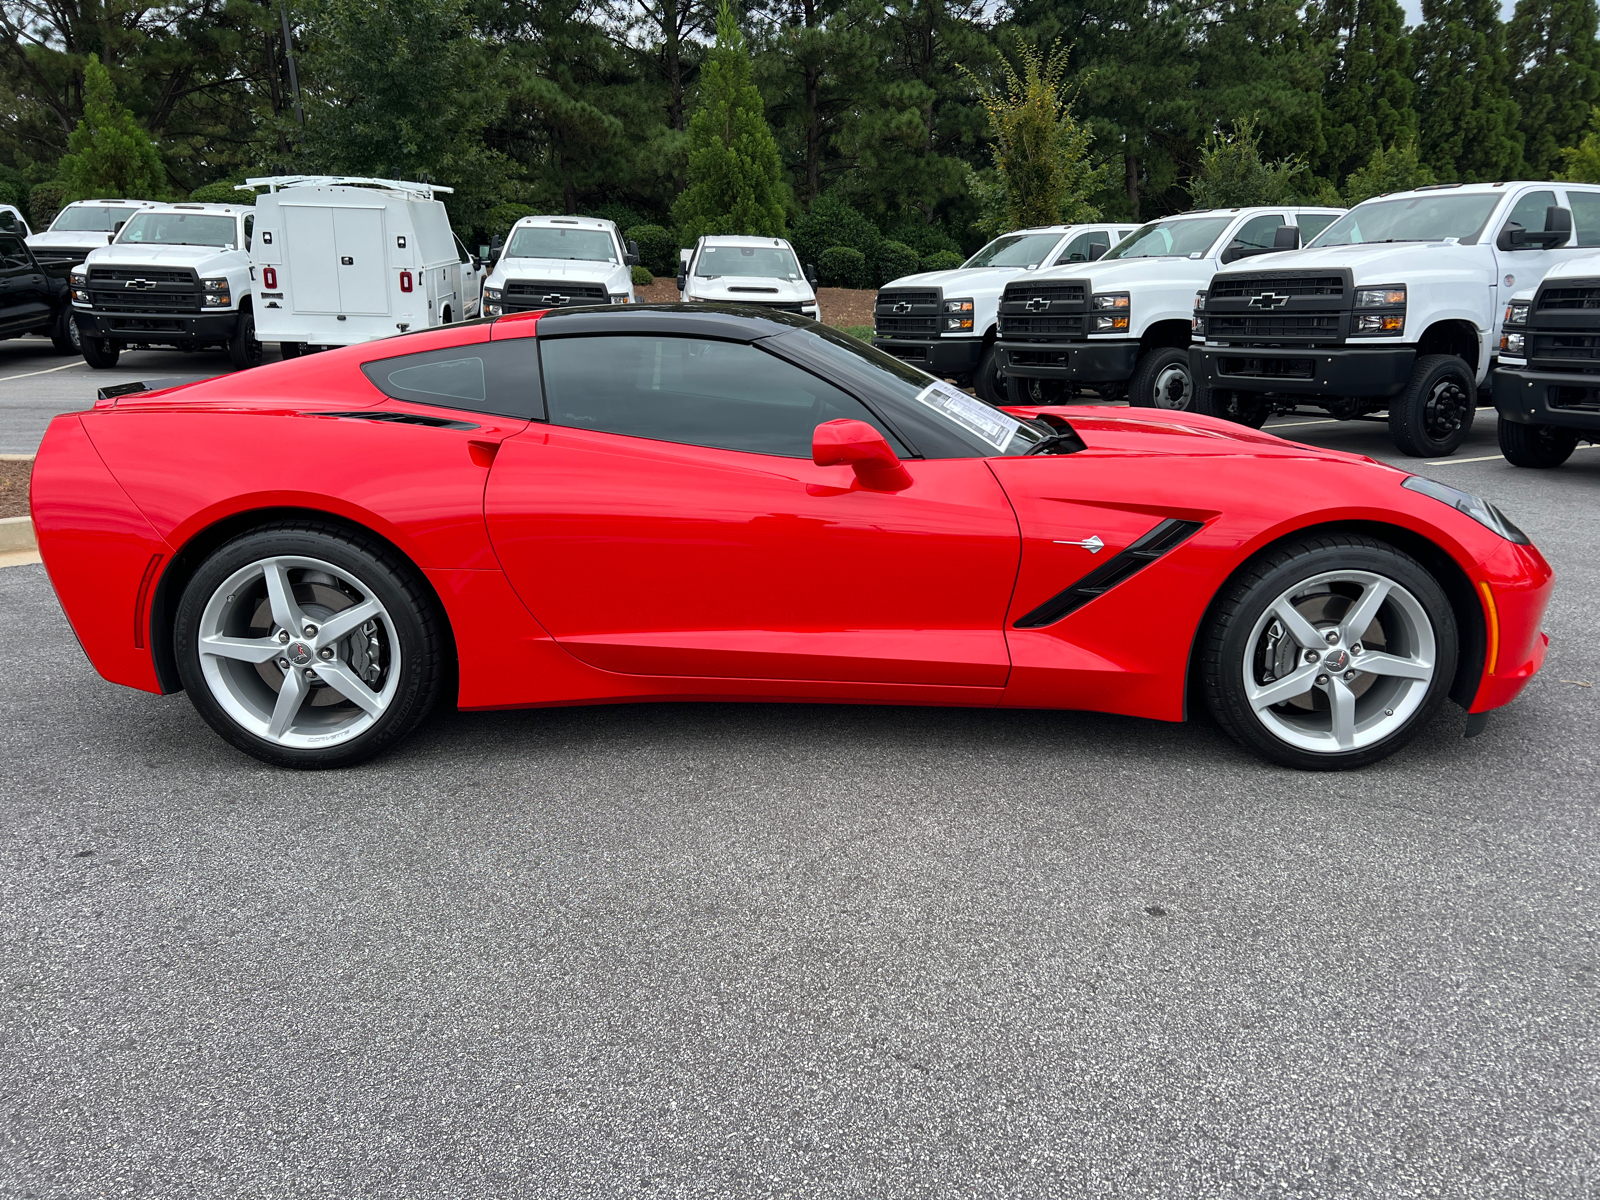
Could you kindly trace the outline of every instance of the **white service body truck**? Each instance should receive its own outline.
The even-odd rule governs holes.
[[[636,244],[625,245],[615,224],[607,219],[548,215],[524,217],[514,224],[484,285],[485,316],[496,316],[577,305],[600,305],[630,303],[635,299],[631,268],[639,260]]]
[[[997,365],[1006,378],[1008,399],[1015,404],[1062,404],[1086,387],[1107,400],[1126,396],[1132,406],[1192,408],[1195,396],[1188,355],[1196,289],[1204,288],[1219,268],[1237,260],[1289,250],[1320,231],[1344,211],[1336,208],[1261,206],[1185,213],[1147,223],[1088,267],[1060,266],[1008,283],[999,306]]]
[[[729,235],[708,235],[700,237],[693,248],[681,250],[677,285],[683,301],[747,304],[789,312],[820,320],[820,312],[815,287],[814,271],[804,271],[789,241],[778,238]]]
[[[58,213],[47,230],[26,236],[27,243],[35,258],[46,269],[76,266],[84,261],[90,251],[108,245],[113,241],[118,228],[137,211],[154,206],[152,201],[121,199],[100,199],[72,202]]]
[[[1274,412],[1291,412],[1305,404],[1340,419],[1372,418],[1385,411],[1392,441],[1405,454],[1424,457],[1448,456],[1465,440],[1496,355],[1506,301],[1518,291],[1537,286],[1551,269],[1600,247],[1600,186],[1527,181],[1489,184],[1439,185],[1368,199],[1332,224],[1304,249],[1275,257],[1268,265],[1238,264],[1219,271],[1197,300],[1191,362],[1206,411],[1258,425]]]
[[[434,195],[453,190],[431,184],[352,176],[286,176],[247,180],[242,189],[267,188],[256,201],[256,235],[251,249],[257,334],[260,340],[279,343],[285,358],[309,349],[356,344],[404,332],[432,328],[478,315],[480,264],[453,234],[444,205]]]
[[[933,374],[973,386],[980,398],[997,405],[1007,401],[997,369],[995,349],[999,299],[1006,285],[1029,272],[1098,260],[1137,227],[1131,222],[1120,223],[1061,225],[1016,230],[992,240],[958,268],[910,275],[890,282],[876,293],[873,346]]]
[[[248,249],[256,213],[250,207],[212,204],[163,204],[143,206],[124,222],[111,244],[93,250],[70,274],[72,304],[85,360],[94,368],[112,368],[124,348],[164,346],[190,351],[211,347],[225,347],[236,370],[258,365],[263,355],[253,322]]]

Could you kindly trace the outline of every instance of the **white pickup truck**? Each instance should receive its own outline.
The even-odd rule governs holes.
[[[71,202],[57,214],[47,230],[27,235],[27,243],[35,258],[47,271],[58,268],[68,269],[81,263],[92,250],[106,246],[113,241],[118,228],[140,209],[151,207],[153,202],[143,200],[102,199]]]
[[[1537,286],[1551,269],[1600,245],[1600,187],[1547,181],[1434,186],[1369,199],[1332,224],[1303,250],[1275,257],[1269,264],[1238,264],[1219,271],[1196,301],[1191,365],[1200,389],[1197,408],[1258,426],[1270,415],[1307,405],[1340,419],[1372,419],[1385,410],[1392,441],[1406,455],[1440,458],[1460,447],[1471,427],[1480,392],[1494,364],[1506,302],[1515,293]]]
[[[632,302],[635,297],[630,268],[639,261],[636,244],[625,245],[614,222],[597,218],[542,215],[525,217],[515,223],[483,287],[484,316],[496,316],[577,305],[602,305]]]
[[[1600,444],[1600,300],[1600,253],[1590,252],[1553,267],[1536,286],[1519,286],[1506,305],[1491,393],[1498,413],[1498,440],[1503,455],[1513,466],[1546,469],[1563,464],[1583,441]],[[1599,243],[1600,197],[1571,192],[1569,198],[1580,241],[1587,229],[1590,240]]]
[[[1293,249],[1343,213],[1343,209],[1266,206],[1185,213],[1146,224],[1088,268],[1059,267],[1007,285],[999,308],[998,364],[1006,379],[1009,401],[1020,404],[1062,404],[1086,387],[1105,400],[1126,397],[1133,406],[1191,408],[1196,397],[1188,359],[1195,291],[1206,286],[1217,269],[1236,260]]]
[[[681,250],[677,286],[683,302],[739,303],[780,310],[820,320],[820,311],[815,290],[814,270],[802,270],[797,254],[785,239],[734,235],[706,235],[699,238],[694,247]]]
[[[999,299],[1007,284],[1029,272],[1099,259],[1136,227],[1131,223],[1059,225],[1024,229],[998,236],[956,269],[910,275],[891,282],[878,291],[874,308],[874,346],[933,374],[973,386],[979,396],[993,404],[1005,403],[1005,388],[996,368],[995,342]]]

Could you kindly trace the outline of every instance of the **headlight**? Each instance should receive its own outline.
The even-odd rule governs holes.
[[[1403,334],[1405,324],[1406,290],[1405,285],[1381,285],[1383,286],[1356,288],[1355,293],[1355,312],[1352,336],[1394,336]],[[1387,310],[1363,313],[1364,309]]]
[[[1406,290],[1404,285],[1386,285],[1381,287],[1362,288],[1357,289],[1355,295],[1355,307],[1360,308],[1404,307],[1406,303]]]
[[[1366,334],[1383,335],[1404,333],[1404,314],[1357,314],[1355,332]]]
[[[1203,337],[1205,332],[1205,323],[1204,312],[1206,297],[1206,293],[1202,291],[1196,293],[1192,321],[1192,333],[1198,337]]]
[[[1428,496],[1462,512],[1501,537],[1518,544],[1531,545],[1531,539],[1508,519],[1497,507],[1482,498],[1421,476],[1410,476],[1404,480],[1402,486]]]
[[[71,293],[73,301],[86,304],[90,303],[90,295],[88,291],[74,288]]]
[[[500,305],[496,304],[485,304],[485,316],[498,316],[502,315],[502,310]]]
[[[1195,294],[1194,309],[1197,314],[1205,309],[1206,295],[1206,291],[1200,291]]]
[[[941,323],[940,327],[943,332],[971,332],[974,326],[974,303],[972,299],[952,299],[943,301]]]
[[[493,302],[499,302],[502,298],[503,290],[500,288],[484,288],[484,299]]]
[[[1092,325],[1092,331],[1097,333],[1126,331],[1129,327],[1128,309],[1130,304],[1128,292],[1094,294],[1090,305],[1095,312]]]
[[[71,271],[70,276],[71,285],[75,287],[80,286],[87,286],[87,274],[85,270],[76,268]]]
[[[231,301],[229,282],[226,278],[210,278],[202,280],[202,286],[204,293],[204,307],[226,307],[230,305]]]
[[[610,294],[610,302],[615,305],[625,305],[629,303],[629,299],[626,294]]]
[[[1515,356],[1523,356],[1525,346],[1525,334],[1518,332],[1508,332],[1503,334],[1499,350],[1504,354]]]
[[[1515,300],[1508,303],[1504,316],[1503,324],[1507,326],[1515,325],[1520,326],[1527,323],[1531,302],[1526,300]]]

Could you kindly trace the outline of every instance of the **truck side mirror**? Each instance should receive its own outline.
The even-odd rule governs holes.
[[[680,271],[676,278],[676,283],[677,289],[681,292],[685,290],[687,285],[687,276],[684,270],[680,268]]]
[[[813,288],[817,287],[818,279],[815,264],[807,264],[805,268],[806,278]]]
[[[1220,263],[1224,265],[1228,264],[1244,256],[1244,247],[1236,244],[1227,247],[1223,250],[1220,256]]]
[[[1524,240],[1548,248],[1565,245],[1570,239],[1573,226],[1571,211],[1559,206],[1549,206],[1546,211],[1545,224],[1542,232],[1524,232]]]
[[[1096,242],[1089,243],[1087,251],[1087,261],[1097,261],[1103,257],[1109,250],[1109,244]]]
[[[639,265],[640,257],[639,246],[637,240],[629,240],[626,244],[626,253],[624,257],[624,265],[631,266]]]
[[[483,266],[483,261],[480,255],[475,254],[471,256],[471,265],[474,272],[482,270]]]
[[[1496,244],[1498,249],[1509,251],[1524,248],[1527,243],[1527,233],[1523,226],[1516,222],[1508,222],[1497,237]]]
[[[1273,251],[1285,251],[1298,249],[1300,245],[1300,231],[1296,226],[1284,225],[1275,229]]]

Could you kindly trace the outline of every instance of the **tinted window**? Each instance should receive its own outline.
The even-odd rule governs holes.
[[[810,373],[746,344],[660,335],[609,336],[539,339],[550,422],[555,424],[669,442],[788,457],[810,459],[815,426],[839,418],[863,420],[878,428],[902,456],[906,452],[894,436],[860,402]]]
[[[1079,235],[1070,240],[1064,249],[1055,259],[1052,265],[1058,264],[1089,261],[1090,247],[1097,244],[1109,250],[1112,239],[1110,233],[1103,231],[1091,231]]]
[[[1300,239],[1302,247],[1310,241],[1335,220],[1338,214],[1330,213],[1300,213],[1296,219],[1300,234]]]
[[[1600,193],[1569,190],[1568,199],[1573,218],[1577,246],[1600,246]]]
[[[543,414],[533,338],[526,338],[430,351],[369,362],[362,369],[372,383],[387,396],[413,403],[513,417],[539,419]]]
[[[0,233],[0,266],[9,271],[31,267],[24,242],[14,234]]]
[[[1230,243],[1230,248],[1265,249],[1273,249],[1276,230],[1284,224],[1283,218],[1277,214],[1266,214],[1249,219],[1242,225]]]
[[[1543,231],[1546,227],[1547,209],[1557,203],[1554,191],[1537,191],[1529,193],[1518,199],[1507,218],[1507,224],[1516,223],[1530,231]],[[1530,248],[1537,248],[1537,244],[1530,243]]]
[[[253,214],[246,214],[243,219],[244,238],[245,248],[249,249],[251,245],[253,232]]]

